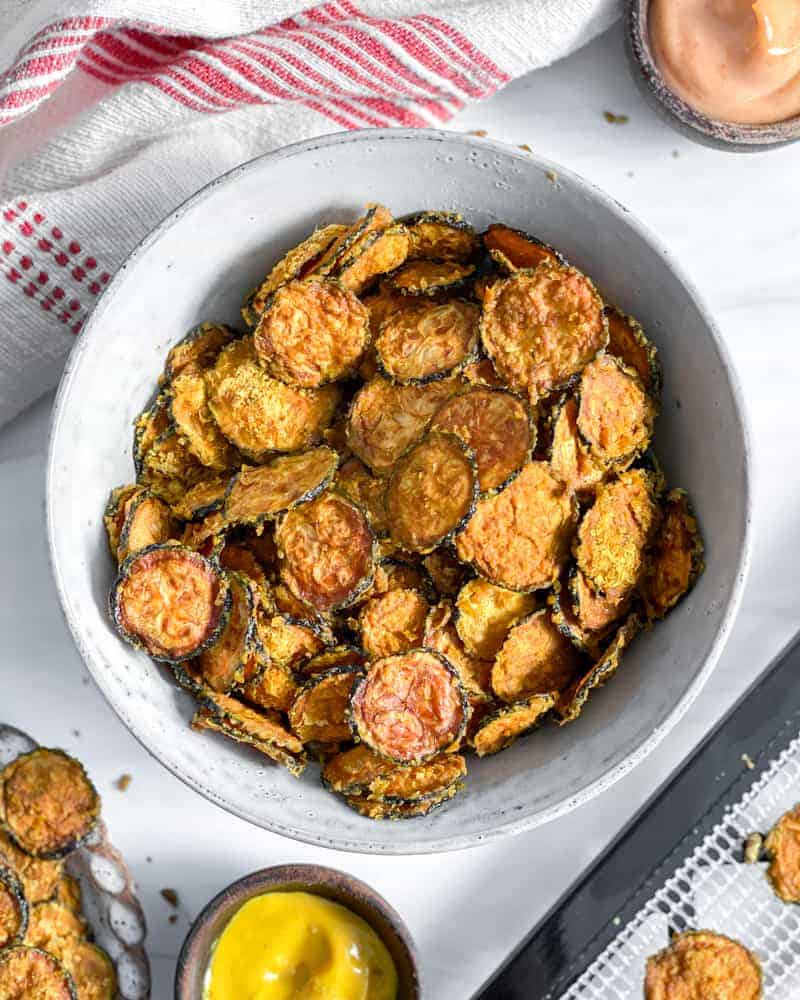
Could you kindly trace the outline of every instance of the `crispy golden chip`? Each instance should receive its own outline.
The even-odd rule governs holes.
[[[301,669],[302,675],[308,677],[339,667],[351,666],[356,667],[364,667],[368,660],[365,650],[355,646],[342,644],[317,654],[302,664]]]
[[[162,391],[150,406],[145,409],[134,421],[134,432],[132,450],[134,465],[137,475],[141,474],[144,458],[156,440],[169,430],[171,421],[169,410],[169,397],[167,392]]]
[[[498,375],[490,359],[484,357],[466,364],[461,372],[461,376],[468,382],[473,384],[502,389],[506,388],[505,382]]]
[[[122,563],[127,557],[152,545],[165,543],[177,533],[177,526],[168,505],[162,500],[154,496],[147,489],[136,493],[124,504],[124,519],[117,552],[118,562]]]
[[[456,671],[463,687],[471,698],[477,697],[483,700],[493,697],[490,681],[492,666],[492,659],[481,659],[469,654],[463,645],[454,623],[454,610],[450,601],[443,601],[431,610],[426,620],[423,641],[424,646],[438,651]]]
[[[760,966],[756,957],[737,941],[708,930],[686,932],[676,936],[668,947],[647,960],[644,992],[645,1000],[737,1000],[762,1000],[762,979]]]
[[[554,625],[547,608],[542,608],[512,627],[495,659],[491,675],[492,688],[497,696],[507,703],[514,703],[533,695],[564,690],[580,671],[585,662],[580,652]]]
[[[347,231],[348,227],[342,224],[332,224],[317,229],[301,243],[289,251],[273,267],[262,283],[248,296],[242,308],[242,315],[248,326],[255,327],[273,293],[281,286],[290,281],[301,277],[332,246],[335,241]]]
[[[551,693],[543,693],[509,706],[504,707],[482,719],[472,739],[472,745],[479,757],[491,755],[509,747],[521,736],[529,732],[539,724],[543,718],[555,705],[555,695]]]
[[[454,670],[439,653],[419,648],[375,661],[361,681],[357,682],[351,698],[351,710],[353,730],[358,739],[386,757],[399,763],[419,763],[458,743],[463,733],[467,716],[466,694]]]
[[[271,664],[292,671],[300,668],[305,662],[323,651],[330,643],[331,637],[315,622],[292,617],[284,613],[269,614],[257,609],[256,616],[257,631],[262,645]]]
[[[252,674],[240,688],[240,694],[247,701],[260,709],[273,710],[281,712],[287,712],[301,687],[292,671],[287,666],[274,663],[257,656],[247,664],[246,675]]]
[[[314,675],[301,687],[288,711],[288,717],[291,728],[302,742],[336,743],[350,740],[351,734],[347,717],[351,692],[354,681],[363,672],[362,668],[353,666],[339,666]]]
[[[47,901],[36,904],[31,909],[25,944],[50,952],[63,961],[64,952],[70,940],[78,940],[86,936],[86,923],[82,917],[71,909],[57,902]]]
[[[433,811],[454,797],[462,785],[457,782],[437,795],[415,801],[398,803],[377,801],[356,796],[345,796],[346,804],[366,818],[377,820],[387,819],[396,820],[412,818],[429,815]]]
[[[184,372],[172,381],[169,388],[170,411],[174,427],[183,440],[190,453],[205,466],[220,471],[228,470],[240,461],[237,451],[224,436],[217,425],[208,406],[208,395],[205,377],[202,370]]]
[[[11,838],[20,849],[36,858],[55,859],[63,857],[84,841],[94,829],[100,814],[100,799],[80,762],[60,750],[39,749],[20,755],[0,772],[1,812]]]
[[[0,996],[5,1000],[79,1000],[72,978],[57,958],[41,949],[20,945],[0,950]]]
[[[613,307],[607,306],[605,310],[609,331],[608,353],[618,358],[626,365],[634,369],[638,374],[648,394],[655,400],[659,399],[662,379],[661,368],[656,348],[646,337],[641,326],[633,317],[622,313]]]
[[[31,905],[52,898],[57,889],[62,872],[62,862],[58,860],[44,860],[35,858],[20,849],[12,840],[6,830],[0,827],[0,865],[11,869],[21,881],[27,902]]]
[[[549,460],[552,471],[566,486],[580,495],[589,495],[608,477],[608,470],[602,461],[593,455],[578,433],[578,403],[571,395],[561,405],[557,405],[552,415],[552,434],[549,449]]]
[[[181,520],[190,521],[200,520],[221,509],[230,479],[230,474],[224,474],[200,482],[190,488],[175,502],[171,505],[173,514]]]
[[[127,504],[136,494],[142,492],[145,488],[138,484],[128,484],[112,489],[103,514],[103,520],[108,542],[109,549],[114,559],[117,559],[120,537],[124,524]]]
[[[406,260],[411,245],[409,235],[403,224],[395,224],[369,234],[357,243],[353,248],[332,271],[346,288],[359,295],[368,289],[379,277],[400,267]]]
[[[151,492],[169,504],[176,502],[191,486],[209,477],[209,472],[189,450],[184,440],[173,429],[169,429],[155,441],[144,456],[139,478],[141,483],[147,486]]]
[[[363,511],[344,496],[328,491],[315,499],[292,509],[283,517],[277,527],[275,536],[279,551],[281,577],[294,594],[321,613],[329,612],[352,603],[371,583],[373,571],[373,537],[368,520]]]
[[[513,269],[532,269],[545,260],[556,265],[564,263],[562,256],[553,248],[540,240],[521,231],[502,224],[491,224],[482,236],[483,244],[491,252],[499,252]]]
[[[637,469],[625,472],[617,479],[602,487],[593,506],[585,514],[579,527],[574,549],[578,566],[594,589],[601,594],[618,596],[632,589],[640,580],[644,567],[645,552],[658,525],[659,513],[654,494],[653,476],[644,470]]]
[[[421,646],[429,604],[419,591],[411,589],[393,589],[381,595],[371,598],[364,606],[359,617],[361,640],[364,650],[373,658],[379,658]]]
[[[704,568],[704,545],[686,492],[675,488],[667,496],[664,503],[664,515],[655,537],[652,551],[648,558],[641,589],[649,620],[661,619],[691,588]]]
[[[79,914],[82,907],[82,894],[79,882],[73,877],[64,871],[62,871],[57,884],[53,898],[57,902]]]
[[[13,945],[22,943],[25,937],[28,925],[29,909],[21,881],[11,869],[0,864],[0,952],[3,948]]]
[[[364,384],[354,398],[348,418],[348,442],[353,452],[378,476],[388,476],[397,461],[424,433],[441,404],[459,389],[457,383],[449,380],[434,382],[424,386],[399,386],[381,377]]]
[[[569,589],[572,600],[572,607],[576,620],[582,629],[589,633],[604,633],[615,622],[624,615],[630,604],[630,594],[618,596],[603,596],[597,593],[581,571],[575,567],[569,578]]]
[[[395,772],[398,766],[382,757],[363,744],[359,744],[349,749],[334,755],[326,761],[322,771],[322,782],[330,791],[346,795],[361,795],[366,793],[375,779]]]
[[[198,552],[208,558],[219,555],[225,546],[227,526],[220,511],[215,511],[198,521],[187,523],[184,527],[180,540],[182,545]]]
[[[387,535],[389,530],[384,500],[386,485],[385,481],[373,475],[360,459],[353,457],[345,462],[336,473],[334,484],[337,489],[363,508],[369,519],[373,531],[378,538]]]
[[[499,651],[505,640],[512,625],[532,612],[538,600],[532,595],[500,587],[478,577],[466,582],[459,592],[455,604],[455,626],[465,648],[471,655],[486,660],[492,659]]]
[[[553,266],[546,262],[535,269],[518,271],[489,288],[484,301],[480,332],[482,344],[499,374],[505,378],[510,387],[527,394],[534,400],[565,384],[585,366],[606,345],[608,333],[600,299],[589,279],[574,268]]]
[[[587,365],[582,374],[579,386],[579,407],[576,425],[581,436],[588,444],[594,456],[604,463],[619,466],[628,464],[646,449],[652,436],[656,409],[636,373],[608,354],[602,354]]]
[[[235,330],[223,324],[204,322],[195,327],[168,352],[164,372],[166,381],[172,382],[183,374],[201,372],[211,366],[222,348],[239,336]]]
[[[478,246],[478,238],[471,226],[457,213],[424,211],[404,217],[402,221],[409,232],[411,239],[410,259],[427,258],[439,260],[465,260],[473,254]]]
[[[619,628],[605,651],[589,670],[560,696],[558,709],[560,725],[574,721],[580,714],[592,690],[603,685],[619,667],[622,654],[641,629],[641,620],[633,612]]]
[[[271,591],[276,610],[288,616],[302,620],[318,620],[320,617],[317,611],[305,602],[296,597],[285,583],[279,579],[271,583]]]
[[[443,292],[451,293],[462,288],[470,281],[476,270],[475,264],[469,263],[460,263],[456,261],[447,261],[419,259],[410,262],[401,267],[386,279],[385,286],[388,291],[407,296],[436,296]]]
[[[430,552],[460,527],[473,511],[478,489],[476,465],[472,451],[455,435],[442,432],[431,432],[405,456],[399,460],[390,478],[386,493],[386,508],[392,539],[409,550],[424,553]]]
[[[459,299],[442,303],[423,305],[414,310],[404,310],[389,316],[384,322],[374,343],[379,367],[388,377],[402,384],[423,384],[452,374],[477,357],[479,306]]]
[[[768,877],[777,896],[786,903],[800,903],[800,805],[795,805],[792,809],[783,814],[770,831],[764,843],[764,847],[770,859]]]
[[[259,525],[303,502],[313,499],[329,485],[337,468],[337,455],[332,449],[322,446],[294,455],[278,456],[266,465],[255,467],[245,467],[231,480],[223,509],[224,516],[229,524]]]
[[[288,385],[269,376],[259,364],[254,349],[252,336],[232,344],[221,352],[214,367],[206,374],[209,407],[222,433],[244,454],[255,461],[263,461],[271,451],[294,452],[313,444],[331,423],[340,399],[340,390],[333,384],[316,389],[306,389]]]
[[[606,629],[596,632],[589,632],[581,626],[574,611],[568,588],[562,581],[555,581],[552,593],[547,597],[553,625],[579,650],[595,660],[601,656],[604,641],[613,629],[613,625]]]
[[[216,641],[200,653],[198,662],[205,682],[213,691],[226,693],[243,680],[246,664],[255,651],[256,635],[255,609],[258,598],[256,586],[249,577],[237,572],[227,572],[226,576],[231,596],[231,608],[227,620]]]
[[[119,632],[129,643],[144,649],[156,659],[175,662],[192,656],[214,642],[226,620],[230,604],[228,585],[214,564],[197,552],[180,545],[169,543],[150,547],[130,557],[122,566],[111,596],[112,615]]]
[[[356,296],[339,282],[328,279],[310,278],[284,284],[275,294],[254,331],[254,347],[260,360],[270,375],[291,385],[314,388],[339,379],[353,372],[357,367],[369,342],[369,313]]]
[[[534,461],[526,465],[515,479],[498,493],[478,502],[476,510],[463,530],[456,536],[456,549],[460,559],[473,565],[481,576],[501,586],[516,590],[534,590],[550,586],[565,563],[576,514],[574,496],[554,477],[546,463]]]
[[[429,575],[438,594],[442,597],[454,597],[470,574],[469,568],[461,563],[455,552],[449,544],[445,544],[425,556],[423,560],[423,566]]]
[[[369,799],[375,802],[405,804],[438,798],[446,791],[459,783],[467,772],[466,759],[459,753],[447,753],[420,764],[409,766],[394,765],[388,773],[375,775],[363,794]]]
[[[108,955],[95,944],[85,940],[72,939],[60,957],[65,967],[71,975],[76,987],[78,1000],[114,1000],[117,994],[117,978],[114,966]]]
[[[269,597],[271,590],[264,568],[252,549],[248,545],[226,542],[220,552],[219,557],[220,566],[226,570],[242,573],[256,586],[260,604],[269,609],[270,605]]]
[[[432,600],[435,595],[432,579],[424,566],[392,557],[385,557],[376,567],[373,585],[369,592],[370,599],[383,595],[394,590],[406,589],[417,591],[428,601]]]
[[[436,413],[430,428],[455,433],[474,451],[478,469],[480,490],[486,492],[501,486],[530,459],[535,437],[535,429],[528,407],[519,397],[508,391],[476,387],[447,400]]]
[[[376,203],[367,204],[365,213],[351,225],[346,227],[314,266],[313,273],[323,275],[335,272],[344,261],[352,256],[357,246],[362,245],[371,234],[391,226],[394,221],[392,214],[386,207]]]
[[[418,303],[413,299],[389,290],[384,282],[379,290],[362,298],[363,305],[367,308],[369,314],[370,328],[373,338],[376,337],[384,321],[399,311],[417,309]],[[360,373],[366,382],[370,379],[361,372]]]

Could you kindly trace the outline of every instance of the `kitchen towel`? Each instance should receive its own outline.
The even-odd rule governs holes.
[[[469,102],[484,99],[515,78],[574,51],[612,23],[619,12],[619,0],[336,0],[308,6],[285,0],[0,0],[0,424],[6,421],[56,383],[65,358],[112,274],[142,237],[185,198],[219,174],[259,154],[293,141],[334,130],[376,127],[442,127]]]

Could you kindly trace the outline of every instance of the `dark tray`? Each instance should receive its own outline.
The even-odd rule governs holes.
[[[474,1000],[543,1000],[561,996],[619,933],[653,894],[653,880],[659,868],[672,870],[681,864],[721,818],[727,806],[737,801],[800,731],[800,635],[794,638],[689,757],[640,810],[598,859],[582,874],[486,984],[474,996]],[[751,769],[744,765],[743,754],[756,765]]]

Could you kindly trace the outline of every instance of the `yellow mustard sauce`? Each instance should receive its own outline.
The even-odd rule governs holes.
[[[367,922],[342,905],[307,892],[272,892],[253,897],[241,906],[226,926],[214,946],[206,974],[203,1000],[396,1000],[398,987],[396,968],[388,951],[378,935]]]

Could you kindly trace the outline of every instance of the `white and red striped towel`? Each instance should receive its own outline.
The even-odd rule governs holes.
[[[132,247],[175,206],[215,176],[238,163],[290,141],[341,129],[400,126],[442,126],[468,102],[486,98],[512,79],[573,51],[613,22],[620,0],[333,0],[306,7],[289,0],[0,0],[0,424],[56,383],[64,359],[101,291]]]

